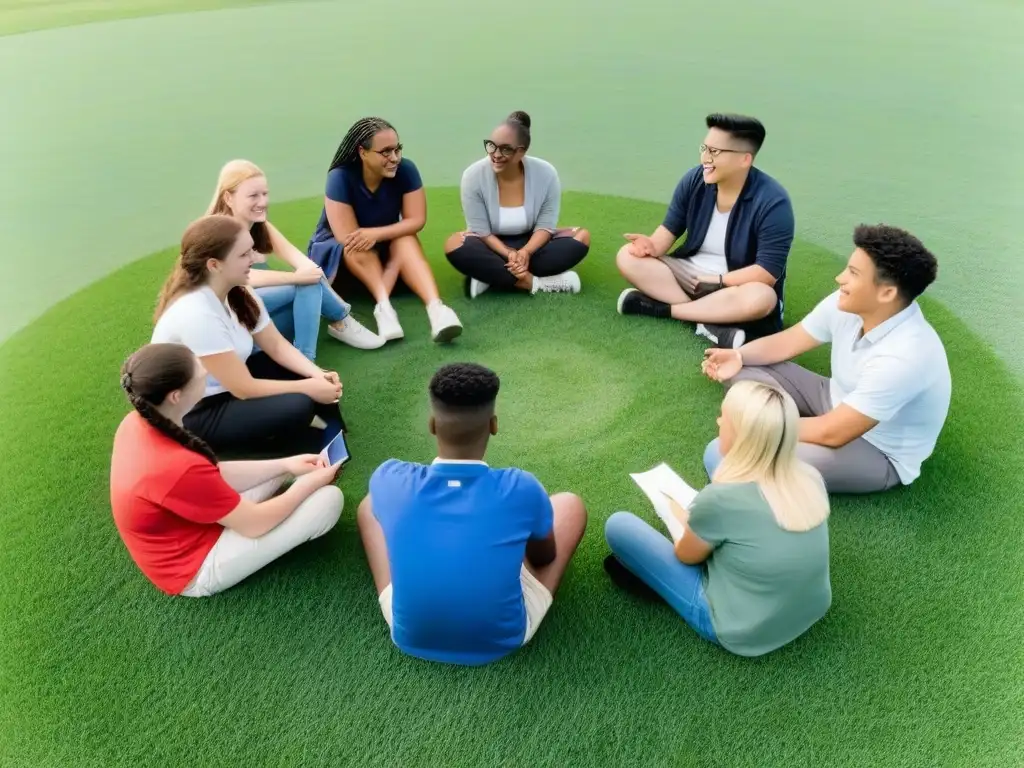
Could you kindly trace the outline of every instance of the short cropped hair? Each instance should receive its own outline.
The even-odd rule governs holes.
[[[743,142],[750,147],[751,154],[756,155],[762,146],[766,136],[766,131],[762,123],[757,119],[753,117],[735,114],[712,113],[706,116],[706,124],[708,128],[716,128],[729,134],[734,138]]]
[[[500,380],[496,373],[486,367],[473,363],[454,363],[444,365],[435,373],[430,382],[429,389],[432,402],[436,405],[452,409],[466,408],[470,409],[492,405],[496,400],[500,386]]]
[[[854,244],[871,258],[875,266],[877,282],[892,284],[896,286],[901,299],[908,304],[921,295],[937,276],[937,259],[923,244],[920,240],[904,230],[883,224],[875,225],[861,224],[855,228],[853,236]]]

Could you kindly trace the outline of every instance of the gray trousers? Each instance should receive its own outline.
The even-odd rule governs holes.
[[[897,470],[882,452],[863,438],[858,438],[839,448],[833,448],[805,443],[798,444],[798,454],[801,459],[815,467],[822,475],[829,493],[863,494],[887,490],[901,483]],[[724,384],[728,387],[739,380],[752,380],[779,387],[787,392],[794,400],[801,417],[814,417],[824,415],[832,410],[829,380],[792,362],[785,362],[767,366],[743,367],[738,375]]]

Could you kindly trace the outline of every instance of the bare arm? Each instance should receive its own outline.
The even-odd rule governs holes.
[[[389,241],[405,236],[416,234],[424,228],[426,223],[427,211],[425,190],[422,188],[403,194],[402,219],[397,223],[383,227],[366,229],[366,233],[377,241]]]
[[[282,459],[262,460],[224,461],[217,465],[221,475],[231,488],[240,489],[250,488],[287,473],[286,461]]]
[[[528,242],[523,248],[518,250],[525,251],[530,258],[541,248],[549,242],[552,238],[552,233],[546,230],[539,229],[534,231]]]
[[[254,378],[247,367],[234,351],[200,357],[206,370],[215,378],[236,398],[244,400],[290,393],[308,394],[306,380],[275,380]]]
[[[625,234],[626,239],[630,241],[630,252],[637,257],[646,257],[659,258],[667,254],[670,249],[678,238],[663,225],[659,225],[655,232],[650,236],[635,234]]]
[[[807,332],[801,325],[797,324],[785,330],[753,341],[743,345],[739,350],[744,366],[758,366],[769,365],[790,360],[812,349],[819,347],[821,343]]]
[[[760,282],[773,287],[777,281],[767,270],[758,265],[753,265],[733,271],[729,271],[723,275],[723,282],[725,286],[736,286],[748,283]]]
[[[556,546],[554,528],[552,530],[548,536],[542,539],[528,539],[526,546],[526,558],[534,567],[541,568],[546,566],[555,560],[556,554]]]
[[[698,536],[688,526],[689,512],[673,500],[669,498],[669,504],[674,515],[684,525],[684,535],[674,544],[674,549],[677,559],[686,564],[695,565],[702,563],[709,557],[713,550],[712,546]]]
[[[284,493],[262,502],[254,502],[242,497],[235,509],[219,521],[221,525],[249,538],[258,538],[270,531],[291,515],[301,503],[335,477],[337,469],[329,467],[312,472],[297,479]]]
[[[880,422],[867,416],[844,403],[822,416],[801,418],[799,425],[799,441],[834,448],[839,448],[862,436]]]
[[[266,224],[273,253],[290,265],[294,270],[313,269],[317,266],[303,253],[296,247],[275,227],[268,220]]]
[[[271,322],[263,330],[253,334],[253,338],[260,348],[273,360],[283,367],[299,375],[310,378],[323,376],[324,371],[308,359],[283,336],[279,332],[275,325]]]

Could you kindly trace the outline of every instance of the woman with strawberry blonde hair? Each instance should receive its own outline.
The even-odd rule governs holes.
[[[351,308],[331,287],[320,268],[290,242],[267,220],[268,185],[265,173],[249,160],[237,159],[229,162],[220,170],[216,190],[206,214],[222,214],[234,217],[250,229],[258,259],[251,274],[250,285],[263,301],[275,325],[309,360],[315,360],[321,314],[328,320],[327,333],[336,339],[358,349],[374,349],[383,346],[384,340],[358,322],[350,314]],[[291,271],[268,269],[265,261],[273,253],[292,267]]]
[[[606,540],[612,552],[604,566],[615,583],[634,592],[653,594],[666,601],[701,637],[741,656],[759,656],[795,640],[825,615],[831,604],[828,527],[829,501],[821,474],[796,456],[800,418],[794,400],[781,389],[751,380],[735,384],[724,398],[718,423],[723,459],[711,479],[686,510],[674,504],[674,510],[684,527],[684,534],[674,543],[633,514],[618,511],[606,522]]]

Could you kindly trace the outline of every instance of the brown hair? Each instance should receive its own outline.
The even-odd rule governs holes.
[[[180,255],[178,261],[159,294],[154,322],[158,320],[170,304],[182,294],[204,285],[208,281],[207,261],[212,258],[222,262],[226,258],[245,225],[230,216],[217,214],[202,217],[189,225],[182,237]],[[255,328],[260,315],[259,303],[244,286],[235,286],[228,291],[227,302],[241,324],[251,331]]]
[[[203,456],[216,466],[218,461],[210,446],[203,440],[161,414],[156,407],[162,404],[169,393],[186,387],[195,375],[196,358],[185,345],[172,343],[152,343],[144,346],[130,356],[121,368],[121,386],[135,410],[155,429],[186,448]]]
[[[207,211],[207,215],[216,214],[229,214],[233,213],[225,200],[225,193],[233,193],[244,182],[253,178],[265,177],[264,172],[256,165],[248,160],[236,159],[225,164],[220,171],[215,192]],[[250,226],[250,233],[254,241],[254,249],[261,254],[270,254],[273,250],[270,239],[269,231],[266,222],[256,222]]]

